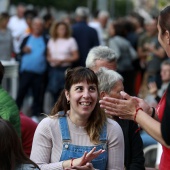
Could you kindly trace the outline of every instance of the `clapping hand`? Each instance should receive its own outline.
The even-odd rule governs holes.
[[[96,150],[95,152],[96,148],[95,146],[89,153],[87,152],[84,153],[82,157],[74,160],[73,162],[73,166],[76,165],[81,166],[86,165],[86,163],[90,162],[104,152],[106,151],[101,149],[97,151]]]

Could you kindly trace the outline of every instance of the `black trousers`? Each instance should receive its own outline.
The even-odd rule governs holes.
[[[44,80],[44,74],[38,74],[31,72],[25,71],[21,73],[20,72],[19,85],[18,92],[16,102],[20,110],[23,104],[24,99],[30,89],[31,91],[31,93],[33,97],[32,114],[32,115],[37,116],[39,116],[42,110],[42,99],[41,97],[45,95],[42,95]]]

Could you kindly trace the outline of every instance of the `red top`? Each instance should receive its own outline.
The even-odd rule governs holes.
[[[30,157],[31,150],[32,146],[32,144],[34,133],[36,129],[37,126],[37,122],[36,124],[32,119],[20,112],[21,129],[21,133],[22,143],[23,149],[27,156],[28,155]]]
[[[170,149],[169,149],[162,145],[163,152],[162,153],[161,159],[159,167],[160,170],[170,170]],[[163,117],[166,101],[166,91],[158,104],[156,108],[159,120],[160,120],[161,123]]]

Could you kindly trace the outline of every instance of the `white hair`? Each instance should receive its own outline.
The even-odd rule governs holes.
[[[100,11],[99,10],[98,17],[99,18],[108,18],[109,16],[109,12],[107,11],[102,11],[104,10]]]
[[[122,81],[123,83],[123,78],[120,74],[115,71],[107,69],[103,67],[101,68],[100,68],[98,72],[95,74],[97,75],[99,84],[98,83],[99,89],[100,93],[101,92],[103,91],[107,93],[108,95],[111,91],[113,87],[114,89],[115,84],[119,81]]]
[[[86,7],[77,7],[75,11],[76,16],[83,17],[88,17],[89,15],[89,9]]]
[[[91,68],[95,66],[95,61],[98,60],[105,60],[109,62],[112,62],[117,60],[117,56],[114,51],[115,50],[113,50],[110,48],[106,46],[96,46],[98,47],[93,47],[89,52],[86,59],[86,66],[87,68]]]

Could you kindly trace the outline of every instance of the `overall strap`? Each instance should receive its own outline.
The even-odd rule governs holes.
[[[63,116],[64,117],[59,117],[59,123],[62,136],[62,138],[63,142],[67,142],[71,140],[69,131],[68,124],[66,116]],[[64,111],[60,111],[59,114],[60,115],[62,115],[60,116],[64,115]]]
[[[107,127],[106,123],[105,123],[102,130],[100,134],[100,141],[103,143],[107,142]]]

